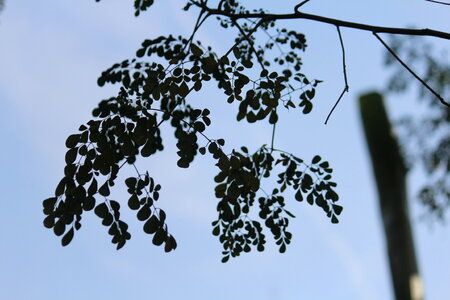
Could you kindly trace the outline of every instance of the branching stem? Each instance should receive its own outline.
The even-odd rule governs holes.
[[[341,47],[342,51],[343,63],[343,70],[344,82],[345,84],[343,90],[340,95],[338,99],[329,113],[325,121],[325,125],[326,125],[333,112],[337,106],[343,96],[347,91],[348,93],[349,88],[347,76],[346,67],[346,60],[345,49],[341,33],[340,28],[338,25],[337,28]]]

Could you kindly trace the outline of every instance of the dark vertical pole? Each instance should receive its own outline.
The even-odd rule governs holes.
[[[384,228],[392,280],[396,300],[423,300],[423,290],[418,271],[407,202],[406,183],[405,177],[407,171],[396,139],[393,134],[391,127],[383,102],[382,96],[377,93],[369,93],[360,97],[359,102],[361,116],[367,143],[372,162],[373,170],[378,189],[380,209]]]

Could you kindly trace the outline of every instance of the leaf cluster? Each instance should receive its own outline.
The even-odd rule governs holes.
[[[225,95],[228,103],[238,102],[237,120],[251,123],[266,120],[275,126],[279,121],[280,103],[287,109],[299,108],[306,115],[314,108],[312,103],[319,80],[310,80],[301,71],[300,53],[306,49],[306,40],[303,34],[275,27],[274,20],[255,24],[250,21],[240,22],[230,19],[220,22],[238,28],[239,32],[230,50],[221,56],[194,39],[198,26],[189,38],[169,35],[145,40],[136,53],[136,57],[113,65],[102,73],[97,85],[120,84],[120,90],[116,96],[101,101],[93,111],[94,118],[79,128],[79,132],[67,137],[64,175],[57,187],[54,196],[44,201],[45,226],[52,229],[56,235],[61,236],[63,245],[70,243],[76,230],[80,230],[82,214],[92,210],[108,228],[108,232],[119,250],[131,238],[127,225],[120,217],[120,202],[111,199],[112,188],[116,185],[119,171],[127,165],[136,171],[136,176],[127,178],[124,183],[130,196],[125,206],[136,212],[137,219],[143,223],[144,232],[151,234],[155,245],[164,245],[167,253],[178,246],[166,223],[166,213],[154,204],[159,200],[161,187],[148,172],[140,173],[136,164],[138,157],[150,157],[164,149],[160,126],[169,126],[174,129],[178,159],[176,163],[181,168],[188,168],[198,154],[211,154],[220,172],[215,176],[218,218],[213,223],[213,234],[218,236],[223,246],[223,262],[255,247],[262,252],[266,243],[263,226],[268,228],[283,253],[293,237],[287,229],[292,213],[286,209],[285,193],[288,187],[299,202],[305,198],[309,204],[321,207],[334,224],[343,208],[336,204],[338,197],[334,189],[337,184],[331,181],[332,168],[317,155],[310,164],[286,152],[264,146],[251,155],[245,147],[225,153],[225,140],[209,138],[206,134],[212,115],[210,109],[193,107],[189,97],[201,91],[208,81],[213,81]],[[247,11],[236,0],[219,1],[219,7],[230,12]],[[263,190],[262,184],[275,169],[279,169],[278,178],[270,195]],[[136,16],[152,5],[154,1],[135,0]],[[264,44],[255,43],[258,32],[269,37]],[[208,17],[201,8],[197,24],[201,24]],[[185,8],[202,6],[191,0]],[[252,213],[256,206],[260,207],[257,213]],[[254,215],[264,222],[253,220]],[[270,55],[277,48],[278,55]]]

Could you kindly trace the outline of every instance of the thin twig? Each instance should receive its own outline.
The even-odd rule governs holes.
[[[348,83],[346,68],[346,60],[345,49],[342,36],[341,33],[340,28],[341,27],[337,26],[338,36],[339,34],[340,43],[342,51],[343,65],[343,72],[345,84],[345,88],[347,92],[349,88]]]
[[[341,93],[338,99],[331,110],[326,119],[325,123],[326,125],[331,115],[339,103],[346,91],[345,88]]]
[[[248,36],[252,35],[258,28],[260,26],[266,21],[268,21],[264,18],[261,18],[257,24],[255,25],[253,29],[249,31]],[[242,41],[242,40],[238,41],[222,56],[228,56],[236,45]],[[242,37],[245,38],[245,37],[246,36]]]
[[[298,13],[299,13],[299,8],[311,0],[305,0],[295,6],[294,9],[295,12]]]
[[[326,125],[333,112],[337,106],[343,96],[347,91],[348,93],[349,88],[347,76],[346,67],[346,60],[345,49],[341,33],[340,28],[338,25],[337,28],[341,47],[342,51],[343,63],[343,73],[345,85],[344,88],[335,104],[329,113],[325,121],[325,125]]]
[[[274,145],[275,134],[276,128],[276,123],[274,123],[273,126],[272,134],[271,143],[271,149],[273,149]]]
[[[444,100],[440,94],[439,94],[422,79],[394,52],[394,50],[389,47],[379,35],[375,32],[372,33],[376,36],[376,37],[390,53],[403,67],[407,70],[424,86],[433,94],[435,95],[442,104],[450,108],[450,104]]]
[[[233,20],[232,21],[235,26],[236,26],[243,36],[248,42],[251,48],[255,55],[256,59],[259,63],[262,69],[264,70],[266,69],[261,60],[259,60],[258,54],[254,46],[254,44],[250,37],[250,36],[247,35],[243,29],[238,23],[237,21]]]
[[[198,30],[210,15],[209,13],[205,15],[205,16],[202,20],[201,18],[205,12],[205,11],[206,10],[202,9],[199,14],[193,31],[191,34],[191,35],[181,51],[180,50],[180,55],[182,55],[186,49],[192,42],[195,35]]]
[[[443,2],[439,1],[431,0],[424,0],[426,1],[439,4],[446,5],[450,5],[450,3]]]

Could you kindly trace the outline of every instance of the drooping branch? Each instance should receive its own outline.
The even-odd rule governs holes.
[[[441,96],[421,78],[395,53],[393,49],[389,47],[385,41],[375,32],[373,32],[373,33],[376,37],[390,53],[403,67],[407,70],[424,86],[434,95],[437,97],[442,104],[450,108],[450,104],[445,101]]]
[[[343,90],[335,104],[329,113],[325,121],[325,125],[326,125],[333,112],[342,98],[345,93],[348,92],[349,88],[347,76],[346,67],[345,47],[344,46],[342,37],[341,32],[339,26],[337,26],[337,29],[339,37],[341,47],[342,51],[343,63],[343,72],[344,80],[345,84]]]

